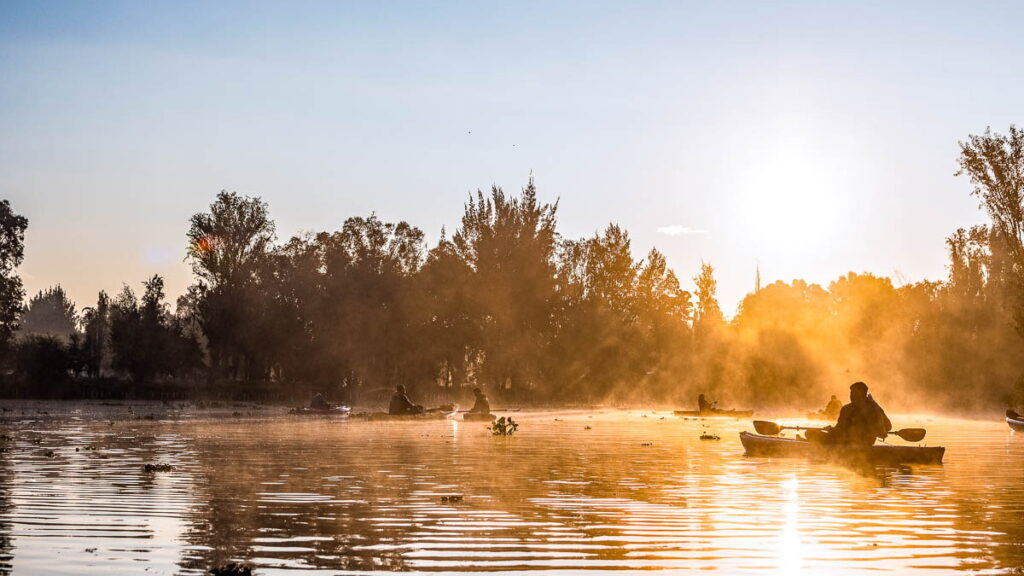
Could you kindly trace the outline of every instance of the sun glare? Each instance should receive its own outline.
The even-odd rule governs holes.
[[[843,205],[842,198],[842,177],[824,158],[802,143],[784,141],[753,162],[740,181],[741,191],[736,196],[735,210],[742,233],[762,257],[786,257],[799,259],[828,251],[841,234]]]

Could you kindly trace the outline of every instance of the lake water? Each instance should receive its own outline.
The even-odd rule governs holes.
[[[1007,574],[1024,567],[1024,434],[1014,435],[997,416],[987,422],[894,416],[895,427],[926,426],[927,444],[947,446],[945,465],[859,469],[795,460],[745,458],[737,434],[749,421],[683,420],[662,412],[543,412],[515,414],[521,430],[510,438],[492,437],[483,423],[452,421],[386,423],[276,415],[237,418],[181,417],[111,421],[84,413],[60,418],[6,412],[0,466],[0,574],[201,574],[212,566],[238,560],[253,564],[257,574],[356,573],[367,571],[488,572],[546,574],[659,569],[668,571],[713,570],[726,574],[949,573]],[[145,472],[145,463],[170,463],[171,471]],[[699,440],[703,431],[718,433],[720,441]]]

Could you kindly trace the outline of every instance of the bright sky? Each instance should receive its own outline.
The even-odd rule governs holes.
[[[957,141],[990,125],[999,132],[1023,119],[1024,3],[837,2],[455,2],[445,3],[353,2],[5,2],[0,3],[0,194],[30,220],[22,275],[29,293],[60,282],[81,307],[93,304],[98,289],[113,292],[159,272],[173,299],[192,281],[183,257],[189,216],[206,208],[221,188],[268,200],[282,240],[301,230],[336,230],[346,217],[371,213],[417,225],[435,242],[441,227],[456,228],[468,192],[494,183],[516,192],[533,172],[542,198],[560,201],[560,230],[569,237],[591,235],[613,221],[629,229],[638,256],[657,245],[688,288],[703,259],[716,266],[723,306],[729,312],[752,286],[758,262],[765,282],[798,277],[823,284],[848,271],[867,271],[912,281],[945,278],[944,238],[956,228],[983,221],[967,180],[955,177]]]

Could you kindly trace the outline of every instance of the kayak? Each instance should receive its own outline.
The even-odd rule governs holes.
[[[740,439],[748,456],[763,457],[802,457],[826,460],[836,460],[848,462],[865,462],[873,464],[941,464],[945,447],[932,447],[879,444],[864,448],[819,445],[802,440],[755,434],[747,432],[740,432]]]
[[[814,421],[834,421],[838,418],[838,414],[832,415],[828,415],[821,412],[812,412],[806,414],[806,419]]]
[[[393,415],[386,412],[372,412],[356,414],[355,416],[370,421],[419,421],[446,420],[457,414],[457,406],[453,406],[451,410],[434,410],[418,414],[403,414]]]
[[[1007,423],[1012,430],[1020,432],[1024,432],[1024,419],[1016,419],[1007,417],[1006,420]]]
[[[462,416],[464,421],[477,421],[492,422],[496,420],[497,416],[491,413],[466,413]]]
[[[674,411],[674,415],[682,417],[721,417],[744,418],[753,416],[754,412],[753,410],[716,410],[700,411]]]
[[[340,405],[325,409],[318,409],[307,407],[291,409],[290,414],[301,415],[319,415],[342,416],[348,416],[351,412],[351,407]]]

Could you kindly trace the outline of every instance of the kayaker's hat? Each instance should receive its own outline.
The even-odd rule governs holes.
[[[482,390],[479,388],[474,388],[473,391],[474,394],[478,394],[482,393]]]
[[[406,387],[405,389],[404,385],[398,385],[396,389],[397,391],[401,393],[405,393],[406,391]]]
[[[862,389],[867,392],[868,387],[864,382],[860,381],[859,381],[852,384],[851,383],[850,390],[859,389],[857,388]]]

